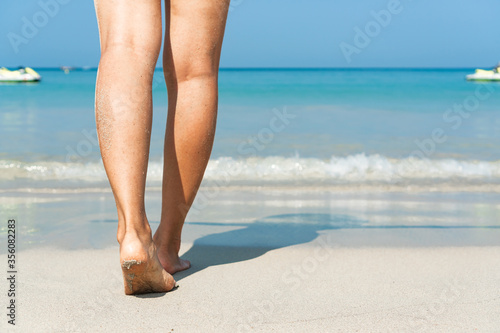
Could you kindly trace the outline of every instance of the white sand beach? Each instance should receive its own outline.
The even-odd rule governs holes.
[[[192,262],[192,269],[174,275],[180,287],[169,293],[138,296],[124,296],[117,248],[115,241],[116,218],[111,193],[34,193],[10,194],[2,197],[4,212],[12,214],[15,206],[19,228],[26,231],[19,235],[17,313],[15,328],[2,319],[2,332],[248,332],[474,332],[496,332],[500,326],[500,229],[495,218],[498,213],[495,194],[473,193],[438,193],[382,192],[358,193],[282,191],[255,189],[251,191],[221,191],[206,204],[197,203],[186,224],[181,253]],[[148,192],[149,211],[154,212],[159,202],[159,192]],[[150,213],[152,228],[158,227],[157,214]],[[27,229],[21,226],[29,219],[36,222]],[[7,280],[3,278],[0,288],[7,290]],[[6,294],[2,293],[2,305],[7,303]],[[46,226],[51,218],[55,227]]]
[[[126,331],[149,332],[245,332],[249,331],[306,332],[494,332],[498,330],[500,299],[498,284],[500,276],[500,247],[445,247],[415,248],[371,247],[356,248],[324,246],[329,236],[325,233],[312,243],[273,250],[207,247],[198,249],[190,272],[176,274],[179,286],[174,292],[131,297],[123,294],[116,247],[100,250],[80,250],[76,251],[45,249],[26,251],[20,258],[18,322],[15,332],[122,332]],[[233,262],[239,257],[252,257],[245,261]],[[361,235],[347,235],[347,237],[366,237]]]

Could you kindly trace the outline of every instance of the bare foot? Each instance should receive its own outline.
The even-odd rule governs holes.
[[[173,274],[177,272],[185,270],[191,267],[190,261],[180,258],[178,254],[180,248],[180,244],[171,246],[164,245],[156,233],[154,236],[154,243],[156,244],[158,251],[158,258],[162,266],[168,273]]]
[[[158,259],[156,247],[149,235],[149,240],[142,241],[135,235],[125,235],[120,245],[120,260],[124,279],[125,293],[126,295],[160,292],[166,292],[172,290],[175,285],[175,280],[168,272],[163,269]]]
[[[168,273],[173,274],[177,272],[185,270],[191,267],[190,261],[180,258],[177,253],[173,252],[173,253],[167,250],[161,251],[163,250],[158,249],[158,258],[162,266]]]

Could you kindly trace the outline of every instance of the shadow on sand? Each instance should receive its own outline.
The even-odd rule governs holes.
[[[187,223],[191,225],[216,226],[226,227],[231,226],[238,226],[238,229],[204,236],[196,240],[188,251],[182,255],[183,259],[190,260],[192,265],[190,269],[175,274],[176,281],[198,272],[208,267],[254,259],[271,250],[310,242],[317,238],[319,231],[335,229],[359,227],[368,222],[345,215],[313,214],[282,214],[263,218],[247,224],[238,224],[193,222]]]
[[[398,225],[370,225],[367,220],[361,220],[348,215],[324,214],[282,214],[263,218],[247,224],[208,223],[198,222],[191,222],[190,225],[221,226],[239,226],[239,229],[206,235],[197,239],[189,250],[181,256],[184,259],[190,260],[193,266],[189,269],[175,274],[175,279],[178,281],[207,267],[243,261],[256,258],[271,250],[310,242],[315,240],[321,231],[340,229],[364,229],[369,234],[371,229],[405,229],[409,232],[415,229],[478,229],[500,229],[500,225],[478,226],[456,225],[422,225],[418,226]],[[437,237],[428,241],[436,245],[441,241],[447,242],[451,240]],[[480,235],[478,239],[471,238],[462,245],[476,245],[476,241],[482,239]],[[368,240],[366,245],[374,245],[380,241]],[[446,230],[443,234],[450,234]]]
[[[234,223],[186,222],[186,224],[192,225],[222,227],[239,227],[239,229],[210,234],[196,239],[191,248],[182,255],[183,259],[191,260],[191,269],[176,273],[174,277],[177,282],[208,267],[244,261],[256,258],[271,250],[310,242],[317,238],[319,231],[324,230],[361,227],[368,222],[345,215],[313,214],[284,214],[266,217],[250,223]],[[154,298],[163,296],[165,293],[147,294],[135,296],[141,298]]]
[[[366,233],[363,245],[372,246],[388,245],[391,237],[385,239],[372,235],[371,229],[401,229],[408,232],[406,238],[402,238],[400,245],[431,245],[438,246],[457,242],[463,245],[479,245],[484,244],[485,234],[491,233],[493,238],[485,241],[498,245],[498,239],[488,229],[500,229],[500,225],[485,225],[481,226],[459,225],[370,225],[369,221],[358,219],[349,215],[329,214],[304,214],[287,214],[265,217],[250,223],[235,223],[185,222],[190,225],[221,227],[225,229],[229,227],[237,227],[237,229],[210,234],[196,239],[190,249],[182,255],[183,259],[190,260],[192,265],[190,269],[175,274],[175,280],[179,281],[208,267],[244,261],[259,257],[271,250],[312,242],[318,237],[321,231],[347,229],[360,229]],[[424,234],[425,239],[415,239],[414,229],[447,229],[430,238],[428,234]],[[448,232],[453,229],[457,231],[464,229],[475,229],[471,234],[476,236],[466,239],[456,239],[456,235]],[[166,293],[138,295],[139,298],[151,298],[160,297]]]

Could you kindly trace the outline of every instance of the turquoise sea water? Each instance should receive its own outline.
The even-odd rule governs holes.
[[[500,83],[468,83],[465,78],[473,69],[448,70],[375,69],[351,70],[320,69],[308,70],[227,70],[221,70],[218,126],[213,154],[206,175],[207,180],[231,183],[319,182],[336,183],[443,181],[493,183],[500,181]],[[0,84],[0,186],[4,188],[29,187],[90,186],[107,185],[100,159],[94,120],[94,89],[96,70],[74,71],[67,74],[59,70],[38,70],[44,79],[38,84]],[[152,184],[161,181],[162,148],[167,105],[166,90],[161,71],[157,70],[154,82],[154,116],[151,149],[151,160],[148,178]]]

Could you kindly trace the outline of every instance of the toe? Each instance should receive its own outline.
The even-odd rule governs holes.
[[[165,271],[163,271],[164,278],[166,290],[165,291],[167,292],[173,290],[176,285],[177,284],[175,280],[170,274]]]

